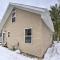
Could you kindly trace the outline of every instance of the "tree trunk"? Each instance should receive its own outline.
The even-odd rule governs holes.
[[[59,43],[59,34],[57,37],[57,43]]]

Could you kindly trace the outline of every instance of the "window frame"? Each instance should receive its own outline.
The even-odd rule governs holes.
[[[16,17],[13,17],[12,19],[12,23],[15,23],[16,20]],[[13,20],[14,18],[15,20]]]
[[[28,28],[24,28],[24,42],[26,43],[30,43],[31,45],[32,41],[32,27],[26,27]],[[25,37],[25,30],[27,29],[31,29],[31,42],[26,42],[25,39],[26,35]]]
[[[14,7],[15,10],[12,10],[11,19],[11,22],[14,23],[15,23],[16,19],[16,10]],[[12,21],[13,18],[15,18],[15,21]],[[15,13],[14,17],[12,14]]]

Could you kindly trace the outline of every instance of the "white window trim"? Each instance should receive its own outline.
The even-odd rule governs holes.
[[[25,29],[32,29],[32,27],[27,27],[25,28],[24,29],[24,44],[25,42]],[[28,44],[32,44],[32,34],[31,35],[31,43],[26,43]],[[32,33],[32,31],[30,32]]]
[[[7,33],[3,31],[2,34],[2,44],[4,44],[3,39],[3,33]]]
[[[16,8],[15,11],[14,11],[11,12],[14,13],[15,12],[15,16],[16,15]]]
[[[13,17],[14,18],[15,17],[15,19],[16,19],[16,10],[15,11],[12,11],[12,13],[11,13],[11,22]],[[15,12],[15,15],[12,17],[12,13],[14,13]],[[15,23],[14,21],[13,23]],[[16,21],[16,20],[15,20]]]

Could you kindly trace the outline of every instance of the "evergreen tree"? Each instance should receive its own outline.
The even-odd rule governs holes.
[[[59,7],[56,3],[55,6],[51,6],[51,8],[50,12],[51,18],[53,22],[55,31],[55,38],[58,42],[59,41],[60,33],[60,5]]]

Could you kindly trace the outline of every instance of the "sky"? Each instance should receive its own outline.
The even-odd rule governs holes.
[[[50,6],[56,4],[54,3],[58,3],[58,1],[56,0],[0,0],[0,22],[6,10],[9,3],[9,2],[22,4],[30,5],[40,7],[50,9]]]
[[[60,0],[58,0],[59,5],[60,4]]]

